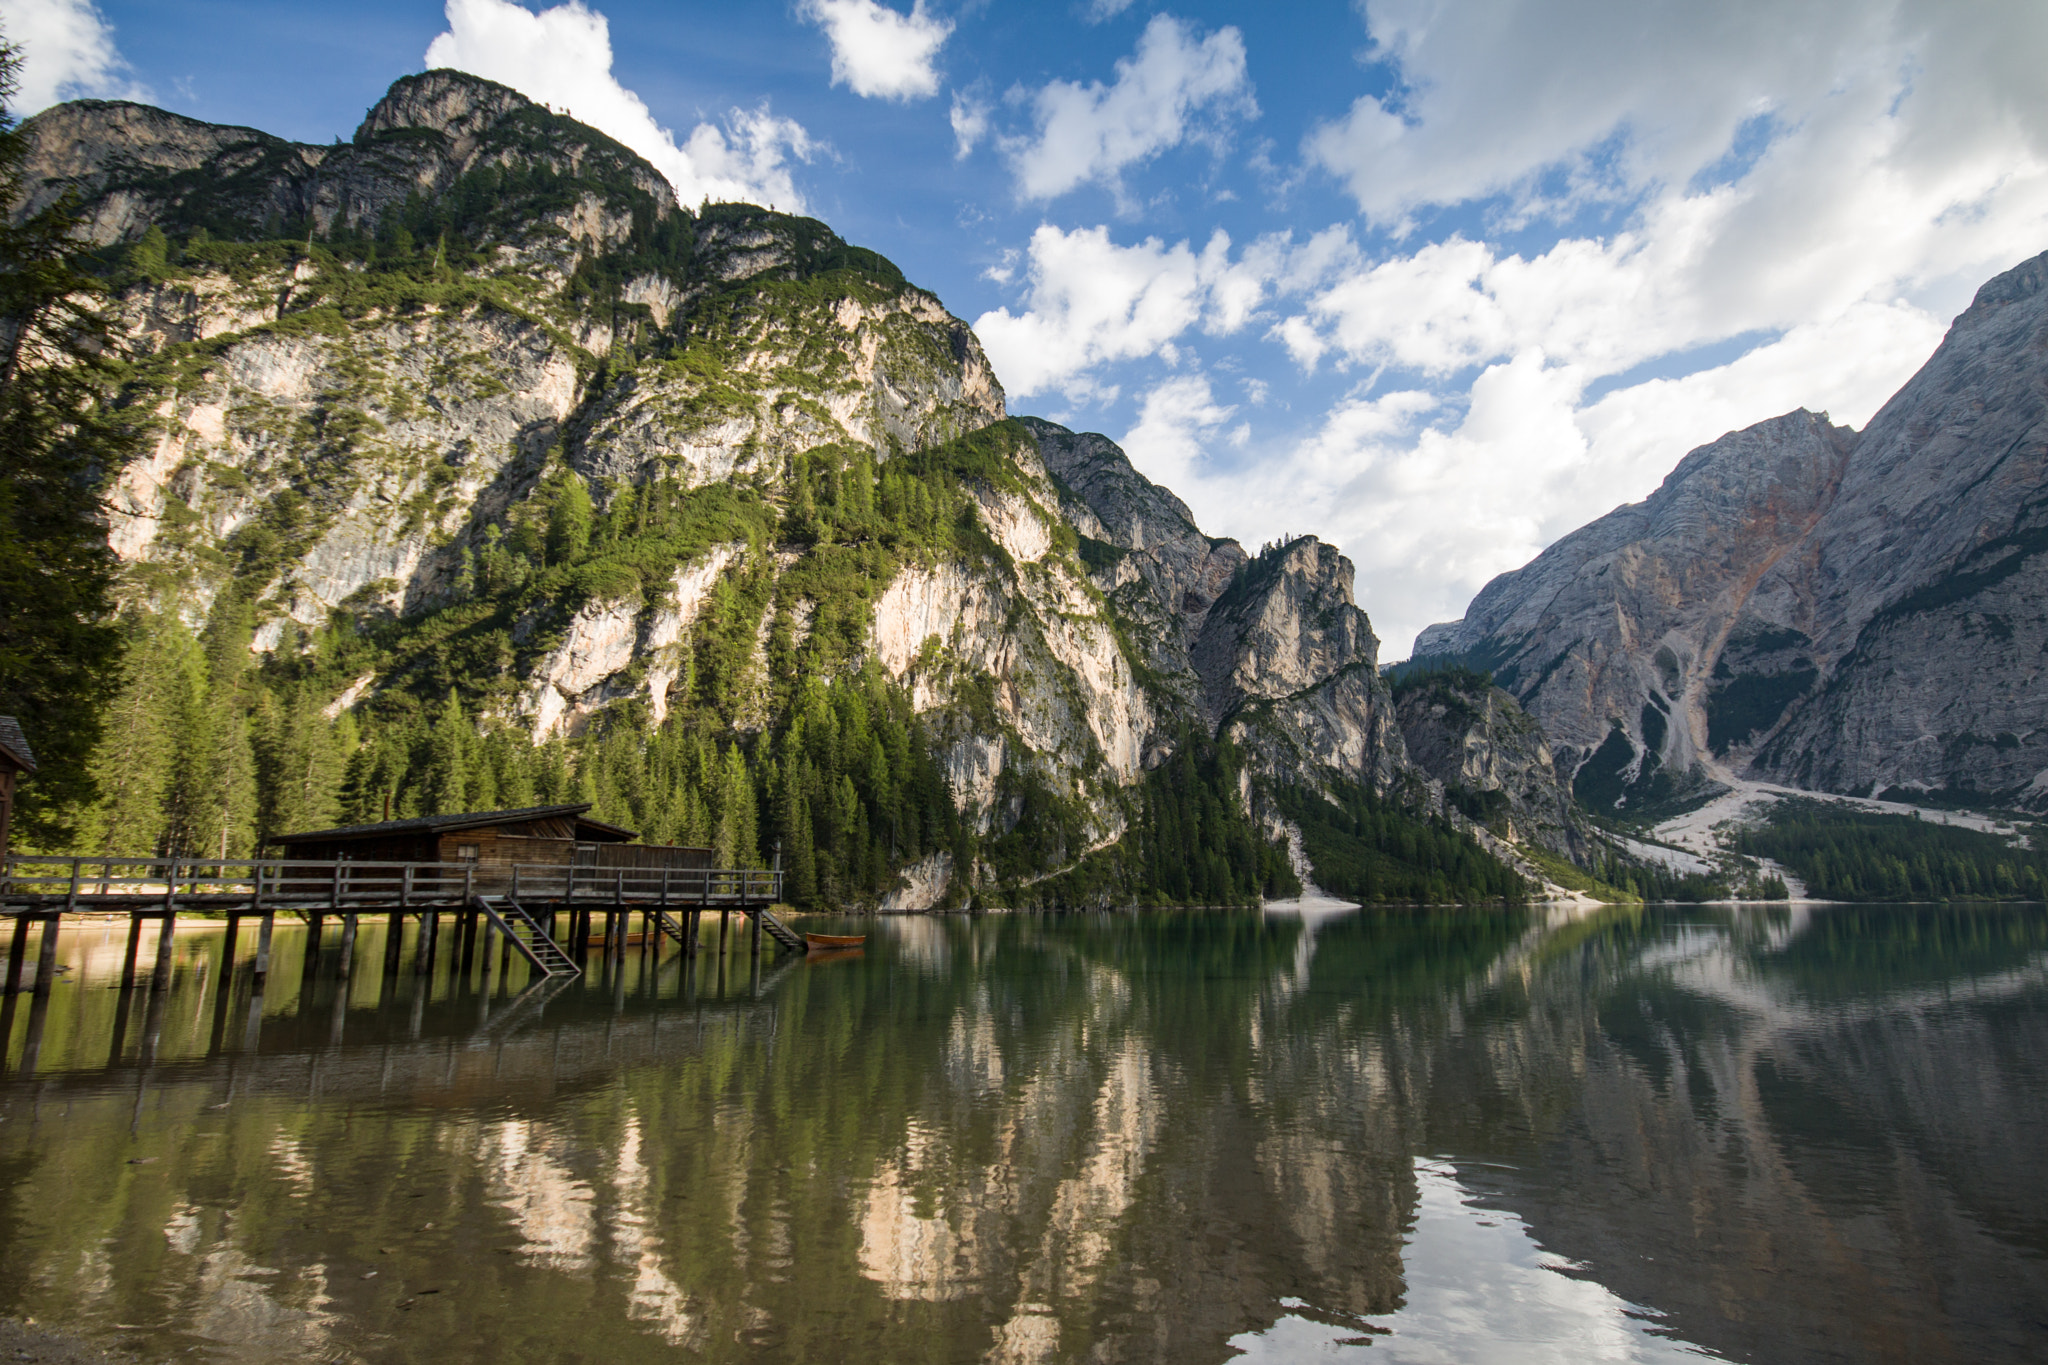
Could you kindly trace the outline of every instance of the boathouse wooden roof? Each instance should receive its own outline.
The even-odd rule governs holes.
[[[273,836],[269,842],[282,845],[325,844],[413,837],[436,838],[475,830],[496,829],[508,834],[534,834],[540,837],[570,838],[583,843],[626,843],[638,838],[637,832],[588,817],[590,802],[478,812],[439,814],[314,831]]]
[[[20,772],[35,773],[37,766],[32,750],[16,718],[12,716],[0,715],[0,763],[7,763]]]

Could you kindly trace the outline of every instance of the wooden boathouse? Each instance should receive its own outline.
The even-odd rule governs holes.
[[[807,943],[771,913],[783,890],[779,869],[714,869],[710,849],[635,843],[636,832],[590,818],[588,803],[426,816],[279,836],[268,841],[284,855],[273,859],[152,859],[81,855],[12,855],[0,865],[0,917],[15,919],[6,968],[6,990],[20,986],[29,923],[45,925],[34,988],[42,994],[52,981],[58,927],[67,912],[125,912],[131,921],[122,985],[133,984],[142,922],[160,920],[155,977],[167,982],[178,912],[224,915],[231,940],[244,917],[260,921],[256,971],[267,973],[274,915],[295,912],[318,934],[326,918],[342,926],[340,970],[348,974],[359,917],[389,914],[385,970],[398,971],[405,920],[416,919],[415,969],[431,970],[443,913],[452,913],[465,971],[481,936],[486,972],[496,949],[507,967],[515,950],[542,976],[579,976],[594,940],[619,957],[637,914],[642,942],[671,939],[691,956],[698,952],[702,914],[718,910],[722,928],[734,912],[752,921],[753,951],[760,953],[764,935],[788,950],[804,951]]]
[[[21,777],[35,774],[36,764],[32,750],[16,718],[12,716],[0,716],[0,865],[4,865],[9,849],[9,840],[18,782]]]
[[[292,863],[341,861],[398,863],[475,864],[480,872],[497,873],[492,882],[509,878],[509,869],[517,865],[554,865],[608,868],[699,870],[711,868],[713,850],[688,846],[639,844],[636,832],[592,818],[589,803],[427,816],[278,836],[269,841]]]

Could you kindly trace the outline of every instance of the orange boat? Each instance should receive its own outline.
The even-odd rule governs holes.
[[[808,949],[842,949],[857,948],[864,945],[865,935],[852,936],[836,935],[826,935],[807,933],[804,936]]]

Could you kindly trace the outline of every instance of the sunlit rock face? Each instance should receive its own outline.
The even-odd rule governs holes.
[[[1354,566],[1334,548],[1310,536],[1267,550],[1246,566],[1207,615],[1193,653],[1211,722],[1226,727],[1268,773],[1339,777],[1383,794],[1409,766],[1390,691],[1377,670],[1378,640],[1353,596]]]
[[[1854,434],[1802,410],[1731,435],[1689,454],[1646,501],[1622,507],[1559,541],[1522,569],[1495,579],[1478,594],[1462,621],[1432,627],[1416,640],[1416,659],[1455,657],[1487,670],[1544,726],[1561,770],[1574,774],[1598,754],[1598,770],[1614,770],[1614,793],[1600,792],[1608,806],[1657,784],[1684,786],[1710,744],[1709,712],[1724,651],[1767,630],[1761,617],[1796,610],[1797,603],[1756,590],[1767,572],[1800,544],[1834,494]]]
[[[1894,787],[1949,790],[2038,806],[2048,799],[2048,696],[2037,683],[2048,627],[2041,556],[2048,534],[2048,257],[2036,258],[1985,284],[1930,361],[1859,434],[1803,410],[1759,424],[1690,453],[1650,498],[1607,514],[1481,590],[1462,620],[1429,628],[1415,654],[1487,667],[1547,729],[1559,761],[1596,805],[1628,805],[1700,784],[1703,760],[1816,789],[1866,794]]]

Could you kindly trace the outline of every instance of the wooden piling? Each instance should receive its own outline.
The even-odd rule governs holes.
[[[260,1005],[263,984],[269,972],[274,924],[274,912],[267,911],[261,916],[256,959],[254,968],[255,996]]]
[[[351,977],[352,961],[358,930],[359,916],[353,912],[344,916],[344,926],[340,948],[338,972],[340,979],[345,982]]]
[[[139,945],[142,928],[142,915],[132,912],[120,985],[123,990],[133,988],[139,955]]]
[[[153,989],[161,991],[170,985],[173,961],[172,953],[175,934],[175,910],[165,912],[160,922],[160,931],[152,982]]]
[[[4,989],[7,994],[12,995],[18,991],[25,962],[29,920],[29,916],[24,913],[16,916],[10,942]],[[0,1043],[4,1043],[4,1038],[0,1038]]]
[[[495,963],[493,949],[497,946],[494,941],[496,932],[495,926],[486,920],[480,925],[481,951],[481,973],[479,983],[479,991],[487,996],[490,991]]]

